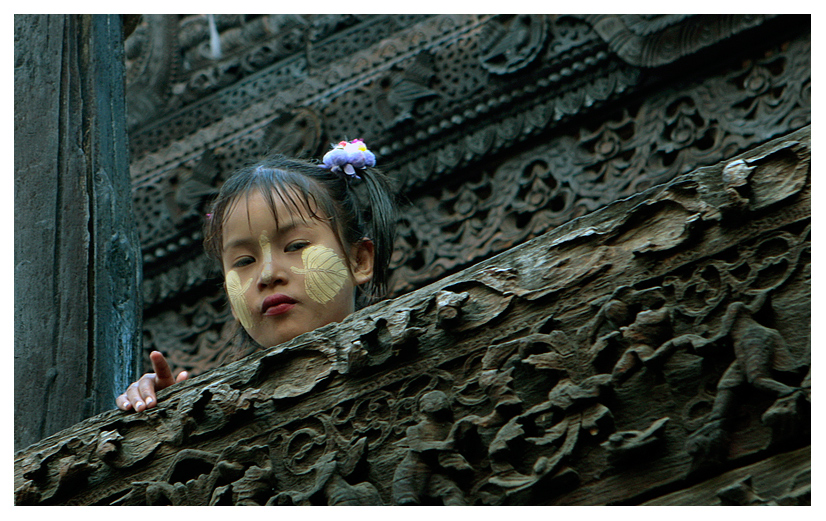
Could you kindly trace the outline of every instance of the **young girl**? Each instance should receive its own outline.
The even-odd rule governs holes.
[[[205,224],[205,250],[221,264],[232,314],[240,324],[242,338],[260,348],[271,347],[327,324],[340,321],[357,309],[384,296],[394,237],[395,212],[387,179],[374,168],[375,158],[361,140],[342,142],[324,156],[323,166],[277,156],[237,171],[222,187]],[[155,392],[186,379],[188,373],[182,372],[175,379],[162,353],[154,350],[150,355],[154,371],[130,385],[115,401],[120,409],[142,411],[157,404]],[[353,187],[357,183],[364,183],[365,201],[360,199]]]

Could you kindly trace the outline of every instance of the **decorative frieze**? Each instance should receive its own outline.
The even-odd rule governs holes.
[[[445,181],[405,195],[394,257],[391,287],[394,296],[410,291],[537,236],[569,220],[701,166],[708,165],[807,123],[810,118],[810,42],[805,36],[754,52],[749,60],[734,62],[711,77],[699,77],[680,86],[658,90],[593,119],[594,125],[567,126],[526,150],[510,153],[505,160],[457,169]],[[207,154],[189,167],[178,169],[165,188],[158,184],[136,189],[142,198],[135,203],[142,229],[155,237],[167,237],[157,247],[144,251],[145,350],[159,349],[172,353],[178,367],[197,372],[212,367],[204,362],[215,359],[211,353],[226,347],[229,313],[219,305],[223,296],[217,271],[200,251],[200,225],[206,202],[223,175],[215,155]],[[322,117],[310,109],[299,109],[267,128],[268,142],[308,154],[323,143]],[[490,154],[500,135],[519,135],[519,128],[544,126],[552,115],[550,107],[541,105],[513,119],[513,126],[493,125],[469,134],[453,157],[461,157],[467,149],[479,155]],[[223,313],[209,314],[210,328],[179,331],[157,313],[181,315],[174,326],[205,321],[193,315],[195,297],[211,302]],[[156,340],[169,337],[188,338],[181,351]],[[206,354],[192,350],[197,343]],[[429,61],[419,57],[423,69]],[[410,74],[398,82],[412,81]]]
[[[810,116],[810,45],[808,40],[797,40],[763,51],[758,57],[680,89],[665,89],[604,116],[594,128],[584,125],[557,132],[552,138],[526,151],[512,155],[504,162],[456,170],[453,178],[421,192],[403,209],[391,287],[396,295],[427,284],[438,278],[541,234],[576,217],[704,165],[708,165],[796,128]],[[531,118],[527,114],[514,125],[530,126]],[[492,129],[486,142],[492,148],[496,135]],[[453,153],[461,158],[469,144]],[[496,132],[500,135],[508,130],[499,127]],[[467,143],[480,136],[468,136]]]
[[[164,107],[164,116],[131,131],[133,151],[132,171],[137,207],[145,207],[154,214],[141,225],[145,252],[150,253],[177,239],[174,231],[182,229],[155,200],[172,189],[178,171],[196,168],[205,154],[215,156],[219,174],[216,185],[233,169],[272,150],[305,157],[319,157],[328,142],[337,142],[343,136],[365,137],[384,159],[384,169],[397,180],[401,193],[427,192],[434,182],[447,180],[463,167],[478,169],[485,161],[570,120],[591,113],[608,102],[628,97],[646,85],[640,69],[619,59],[585,17],[565,16],[439,16],[416,21],[415,17],[369,19],[362,23],[384,27],[392,37],[375,44],[363,40],[361,26],[332,33],[313,45],[310,52],[330,48],[323,63],[291,73],[290,60],[310,61],[306,53],[295,52],[253,75],[228,85],[216,94],[188,103],[177,110]],[[165,72],[147,84],[141,75],[133,76],[128,92],[145,97],[178,74],[159,65],[175,59],[148,60]],[[715,43],[755,24],[752,17],[733,17],[722,32],[707,31],[700,42],[680,54]],[[667,30],[653,25],[648,39],[679,26],[669,17]],[[290,17],[267,23],[287,23],[306,28],[298,18]],[[159,143],[150,147],[141,145],[145,135]],[[667,48],[665,36],[652,49]],[[162,32],[160,22],[146,26]],[[139,54],[134,59],[137,64],[146,57]],[[191,235],[193,223],[183,226]],[[697,23],[692,17],[680,23]]]
[[[727,476],[713,485],[720,502],[746,504],[775,501],[805,503],[807,478],[799,456],[810,443],[811,409],[810,260],[811,153],[808,127],[714,166],[702,168],[568,222],[543,235],[421,289],[361,310],[348,318],[161,391],[158,406],[140,415],[111,410],[44,440],[15,455],[15,500],[22,504],[631,504],[652,500],[657,493]],[[724,474],[734,466],[761,458],[798,458],[793,477],[772,489],[764,480]]]

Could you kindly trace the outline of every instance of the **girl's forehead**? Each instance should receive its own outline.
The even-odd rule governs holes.
[[[249,218],[267,218],[278,221],[299,219],[306,220],[311,214],[308,207],[309,203],[297,193],[282,194],[274,190],[268,196],[256,190],[238,196],[234,202],[227,217],[231,218],[235,214]]]
[[[229,207],[224,219],[224,232],[236,231],[241,232],[245,229],[271,229],[278,230],[287,227],[292,228],[299,224],[310,224],[324,220],[322,214],[314,208],[313,202],[308,200],[295,190],[291,190],[289,194],[282,194],[274,189],[268,197],[259,191],[254,191],[238,196]]]

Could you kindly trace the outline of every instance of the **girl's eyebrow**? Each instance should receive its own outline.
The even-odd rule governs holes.
[[[276,230],[276,235],[286,235],[290,233],[295,229],[302,225],[304,223],[298,223],[295,221],[291,221],[290,223],[284,226],[279,226]]]
[[[243,247],[248,247],[257,242],[248,237],[243,237],[245,238],[240,238],[232,241],[226,244],[223,248],[224,252],[228,251],[234,248]]]
[[[259,242],[251,237],[244,237],[231,241],[224,246],[223,251],[225,252],[237,247],[243,247],[256,246]],[[281,236],[289,234],[297,228],[302,227],[309,227],[305,222],[299,222],[293,221],[288,224],[280,227],[276,231],[276,235]]]

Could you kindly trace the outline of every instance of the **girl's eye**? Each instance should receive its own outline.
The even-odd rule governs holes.
[[[234,262],[233,265],[234,268],[239,268],[250,264],[254,262],[254,259],[251,257],[242,257]]]
[[[297,242],[290,243],[285,249],[286,252],[291,252],[298,251],[309,245],[309,242],[303,241],[295,241]]]

